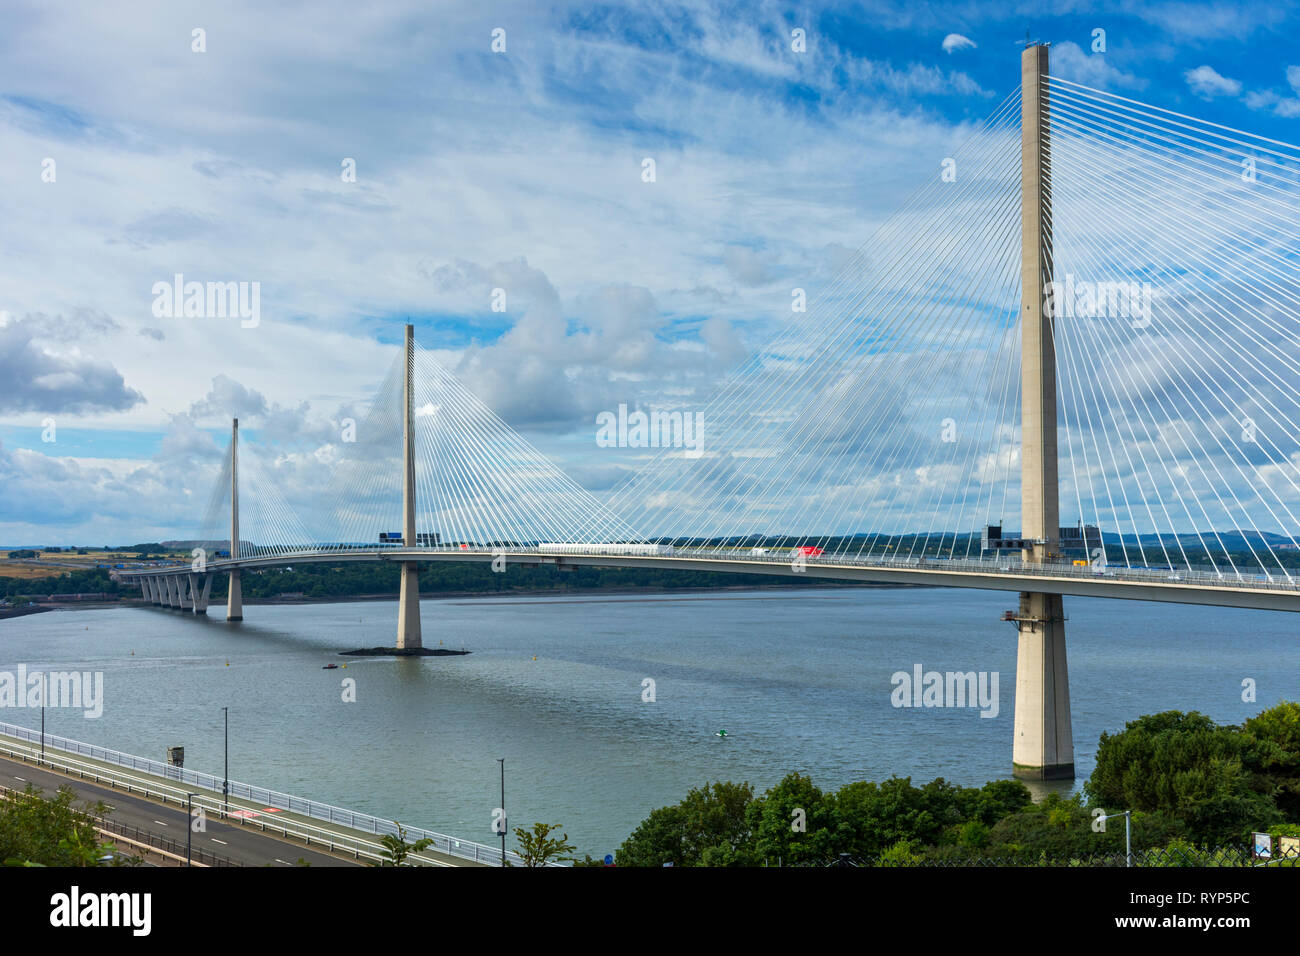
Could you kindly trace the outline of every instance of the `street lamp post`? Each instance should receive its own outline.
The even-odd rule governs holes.
[[[504,770],[504,758],[498,758],[501,774],[500,778],[501,782],[501,865],[504,869],[506,865],[505,846],[506,842],[507,820],[505,809]]]
[[[229,751],[228,742],[229,738],[228,731],[228,707],[222,707],[225,726],[225,767],[223,785],[223,801],[224,807],[223,816],[228,818],[229,812],[228,804],[229,784]]]
[[[1126,850],[1126,867],[1132,867],[1131,836],[1131,809],[1118,814],[1111,814],[1103,815],[1098,819],[1105,821],[1111,816],[1123,816],[1125,820]]]
[[[42,694],[41,721],[41,758],[40,765],[43,766],[45,755],[45,714],[44,697]]]
[[[192,798],[197,793],[187,793],[187,841],[186,866],[191,867],[191,852],[193,827]]]

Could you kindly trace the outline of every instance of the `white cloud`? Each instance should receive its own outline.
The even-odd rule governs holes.
[[[1210,100],[1217,96],[1238,96],[1242,90],[1242,83],[1237,80],[1225,77],[1208,65],[1203,65],[1184,73],[1184,77],[1191,91],[1200,98]]]
[[[942,42],[942,48],[946,53],[951,54],[957,51],[965,49],[973,49],[977,46],[975,42],[962,35],[954,33],[949,33]]]
[[[1255,110],[1271,110],[1277,115],[1287,118],[1300,117],[1300,95],[1290,97],[1281,95],[1272,90],[1250,91],[1244,99],[1248,107]],[[1292,65],[1287,67],[1286,76],[1289,85],[1296,94],[1300,94],[1300,66]]]
[[[90,313],[80,321],[34,315],[0,321],[0,411],[42,414],[123,411],[144,403],[144,396],[126,385],[122,375],[112,364],[94,355],[99,350],[84,348],[117,327],[109,317]]]

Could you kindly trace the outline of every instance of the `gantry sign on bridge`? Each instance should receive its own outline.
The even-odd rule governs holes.
[[[654,567],[1015,591],[1020,604],[1004,615],[1019,631],[1013,765],[1023,777],[1074,775],[1062,595],[1300,611],[1300,374],[1300,149],[1051,77],[1046,45],[1030,45],[1022,56],[1022,84],[850,260],[806,313],[798,314],[726,381],[697,416],[705,431],[688,450],[669,440],[608,497],[598,501],[512,430],[414,342],[413,328],[354,441],[331,447],[330,481],[295,473],[291,455],[271,469],[240,453],[237,424],[205,523],[205,542],[192,567],[118,572],[154,602],[205,613],[212,574],[229,574],[227,619],[242,619],[241,573],[313,562],[388,561],[402,565],[397,648],[421,646],[417,566],[427,561],[491,561],[497,571],[520,565]],[[683,408],[655,409],[657,434],[681,435]]]

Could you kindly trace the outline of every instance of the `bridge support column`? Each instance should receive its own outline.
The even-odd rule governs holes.
[[[243,621],[243,616],[241,577],[241,571],[237,569],[229,572],[227,611],[227,621]]]
[[[151,576],[144,579],[147,583],[149,598],[154,606],[161,606],[162,602],[157,577]]]
[[[422,648],[422,631],[419,600],[418,563],[405,561],[402,566],[399,603],[399,615],[396,645],[398,649]]]
[[[202,574],[191,574],[190,579],[193,610],[196,615],[207,615],[212,576],[211,572]]]
[[[229,549],[232,560],[238,560],[240,555],[239,511],[238,492],[238,418],[232,420],[231,460],[231,529]],[[240,569],[236,568],[229,571],[227,610],[226,621],[235,622],[243,620],[241,573]]]
[[[193,605],[193,598],[191,590],[191,576],[187,574],[175,576],[175,580],[177,588],[179,609],[187,611],[192,611]]]
[[[142,577],[139,581],[142,593],[142,600],[146,601],[150,601],[150,596],[147,579]]]
[[[1073,779],[1074,773],[1070,700],[1062,596],[1053,594],[1021,593],[1020,600],[1013,749],[1013,775],[1026,779]]]
[[[1021,387],[1022,533],[1027,542],[1021,558],[1027,565],[1059,562],[1059,499],[1056,360],[1053,311],[1046,298],[1053,274],[1048,76],[1048,46],[1033,43],[1022,53],[1022,158],[1021,171],[1022,227]],[[1074,768],[1063,607],[1060,594],[1022,593],[1017,625],[1019,631],[1013,747],[1013,774],[1030,779],[1073,778]]]
[[[166,606],[174,608],[179,606],[179,602],[176,583],[174,575],[167,575],[163,578],[166,589]]]
[[[404,547],[411,548],[417,547],[415,498],[416,487],[414,463],[413,393],[414,329],[409,323],[405,331],[404,413],[403,420],[403,456],[404,462],[403,489]],[[422,634],[419,599],[418,563],[405,561],[402,566],[399,602],[399,615],[396,646],[398,650],[422,648]]]

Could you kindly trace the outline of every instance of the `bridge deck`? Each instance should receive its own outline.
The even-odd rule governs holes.
[[[584,566],[669,569],[819,578],[892,584],[1056,593],[1069,595],[1291,611],[1300,611],[1300,579],[1289,577],[1112,566],[1097,568],[1053,564],[1037,566],[1006,562],[931,558],[894,559],[863,556],[807,556],[797,560],[789,553],[752,554],[747,551],[718,548],[678,549],[666,554],[631,554],[603,551],[597,545],[587,552],[563,553],[524,547],[500,548],[341,548],[267,554],[208,562],[206,570],[212,572],[302,564],[368,561],[415,562],[504,560],[508,565],[569,567]],[[116,571],[116,578],[125,581],[186,572],[187,564],[170,567]]]

